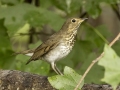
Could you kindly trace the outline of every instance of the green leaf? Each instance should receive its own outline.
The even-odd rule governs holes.
[[[64,11],[69,14],[76,11],[80,10],[81,5],[81,1],[79,0],[51,0],[54,5],[58,8]]]
[[[99,6],[99,2],[101,1],[90,0],[86,3],[85,4],[85,8],[88,13],[91,17],[95,19],[96,18],[100,15],[101,11],[101,10]]]
[[[24,19],[33,27],[40,27],[44,25],[46,22],[47,24],[47,19],[43,19],[46,18],[42,16],[44,16],[43,13],[41,13],[37,11],[33,10],[34,11],[30,11],[25,14]]]
[[[9,39],[6,27],[4,25],[4,19],[1,19],[0,22],[0,42],[1,40],[0,47],[1,47],[0,50],[5,51],[7,49],[11,49],[10,39]],[[2,42],[3,41],[5,42]]]
[[[63,90],[74,90],[74,89],[78,83],[81,77],[81,75],[77,74],[74,70],[66,66],[64,70],[64,75],[62,76],[63,75],[58,75],[50,77],[48,79],[52,86],[56,88],[56,89]],[[81,85],[80,85],[78,90],[80,90],[83,85],[83,81]]]
[[[97,48],[98,50],[102,48],[101,47],[103,48],[104,42],[107,43],[108,43],[107,39],[104,37],[107,37],[108,34],[105,35],[105,31],[103,35],[103,32],[100,32],[104,30],[100,30],[100,27],[95,28],[88,24],[85,24],[87,25],[83,27],[86,32],[86,37],[84,38],[92,43],[92,47],[94,44],[94,48]],[[104,29],[103,27],[102,29]],[[94,37],[93,38],[93,36],[94,36]]]
[[[79,11],[82,6],[81,2],[83,1],[79,0],[65,0],[68,1],[68,5],[67,3],[68,7],[68,13],[73,13],[77,11],[78,13]]]
[[[113,45],[113,48],[120,57],[120,41],[119,41],[114,44],[116,45]]]
[[[12,56],[12,52],[13,53],[10,40],[8,36],[7,30],[4,25],[4,19],[1,19],[0,22],[0,68],[5,68],[3,69],[9,68],[10,69],[14,67],[14,56]]]
[[[98,64],[104,67],[105,69],[105,74],[103,79],[101,80],[103,81],[111,85],[113,85],[111,86],[115,89],[120,82],[120,57],[116,54],[114,50],[107,45],[105,45],[104,50],[104,56],[100,59]]]
[[[48,24],[55,30],[59,30],[62,25],[64,21],[65,20],[60,17],[60,16],[53,12],[43,8],[38,8],[32,5],[26,4],[17,4],[17,5],[5,7],[0,8],[0,19],[5,18],[5,22],[4,23],[7,29],[8,29],[9,35],[10,36],[14,35],[15,33],[27,23],[31,25],[29,26],[38,27],[39,27],[40,30],[41,28],[44,24]]]
[[[8,30],[10,37],[12,34],[13,36],[15,32],[23,26],[26,22],[26,20],[24,20],[24,16],[27,12],[32,10],[36,10],[37,9],[33,6],[28,4],[17,4],[19,5],[5,7],[1,8],[0,7],[0,11],[1,15],[0,13],[0,18],[5,18],[5,20],[4,24]]]
[[[29,39],[29,35],[23,35],[22,37],[21,33],[22,34],[26,33],[24,34],[29,33],[30,25],[26,23],[23,27],[18,30],[14,35],[15,36],[11,38],[12,40],[13,45],[15,43],[19,43],[20,46],[20,43],[26,43],[28,40]],[[10,30],[10,32],[11,32],[11,31]],[[18,50],[18,49],[17,48],[17,50]]]
[[[65,20],[55,13],[51,11],[49,11],[41,8],[39,9],[42,14],[43,14],[43,18],[41,19],[46,19],[47,21],[47,22],[46,25],[47,23],[50,27],[54,28],[52,29],[57,31],[60,30],[60,29],[63,24]]]
[[[67,11],[67,5],[65,1],[66,0],[51,0],[52,3],[58,8],[65,11],[66,13]]]

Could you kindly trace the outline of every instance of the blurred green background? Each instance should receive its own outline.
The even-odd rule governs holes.
[[[49,64],[43,61],[39,60],[26,65],[25,64],[29,59],[30,57],[22,55],[13,55],[13,53],[22,51],[30,49],[34,49],[38,46],[44,41],[51,35],[59,30],[66,19],[70,17],[79,17],[81,18],[86,17],[89,19],[81,25],[80,30],[78,30],[78,32],[76,40],[75,45],[71,53],[65,58],[57,63],[58,68],[63,72],[64,66],[68,66],[74,69],[77,73],[81,74],[85,73],[84,72],[92,61],[93,60],[103,51],[104,44],[106,43],[108,44],[120,31],[120,0],[1,0],[0,3],[0,69],[17,70],[34,73],[36,74],[49,76],[54,75],[56,75],[52,69],[51,69]],[[104,69],[103,67],[96,64],[88,74],[86,78],[85,77],[85,82],[90,83],[103,83],[99,81],[103,78],[104,74]],[[113,46],[113,48],[120,57],[120,41],[116,41],[118,42]]]

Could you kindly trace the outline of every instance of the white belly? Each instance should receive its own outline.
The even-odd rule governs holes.
[[[72,48],[68,48],[68,46],[60,45],[58,46],[47,54],[47,55],[44,56],[44,59],[48,62],[54,62],[59,60],[63,58],[69,54]]]

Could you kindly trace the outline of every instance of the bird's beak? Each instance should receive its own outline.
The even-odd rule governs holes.
[[[89,18],[83,18],[79,21],[82,22],[88,19]]]

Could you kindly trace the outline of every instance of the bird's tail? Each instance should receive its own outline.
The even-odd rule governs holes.
[[[25,51],[14,53],[11,55],[15,55],[22,54],[28,56],[32,56],[34,52],[34,50],[25,50]]]
[[[27,61],[26,65],[30,63],[31,61],[35,61],[41,59],[39,60],[43,60],[43,58],[41,57],[35,57],[35,55],[34,55]]]
[[[26,65],[30,63],[30,62],[33,60],[29,59],[26,64]]]

